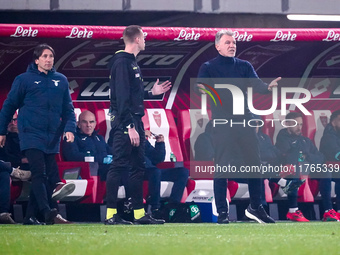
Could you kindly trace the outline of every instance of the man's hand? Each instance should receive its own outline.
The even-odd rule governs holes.
[[[5,135],[0,135],[0,146],[2,149],[5,145],[6,137]]]
[[[74,140],[74,134],[71,132],[67,132],[65,133],[66,141],[66,142],[70,142],[71,144]]]
[[[140,145],[140,138],[138,133],[135,128],[128,128],[128,132],[132,146],[137,147]]]
[[[146,138],[152,138],[153,136],[150,130],[145,130],[145,134]]]
[[[164,93],[168,91],[171,87],[171,82],[167,81],[166,81],[161,84],[157,84],[159,83],[159,79],[158,78],[151,90],[153,96],[154,95],[159,95]]]
[[[268,86],[268,90],[271,91],[272,91],[273,86],[274,87],[277,87],[278,85],[278,83],[276,83],[282,79],[283,78],[279,77],[277,78],[272,81],[271,82]]]
[[[157,135],[155,138],[157,143],[158,142],[164,142],[164,136],[161,134]]]
[[[201,89],[205,89],[205,86],[202,84],[197,84],[197,86],[199,90],[200,93],[202,94],[206,94],[206,91],[205,91]]]

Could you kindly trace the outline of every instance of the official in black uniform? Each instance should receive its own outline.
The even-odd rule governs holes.
[[[113,144],[113,161],[110,167],[107,177],[107,212],[105,224],[109,225],[122,224],[133,224],[122,219],[117,214],[117,195],[122,175],[129,173],[129,178],[127,192],[131,197],[134,210],[134,224],[161,224],[165,221],[153,219],[150,215],[145,214],[143,203],[143,178],[145,167],[144,157],[145,137],[143,124],[141,119],[144,114],[144,109],[143,100],[146,93],[149,96],[158,95],[164,93],[170,89],[171,84],[168,80],[160,85],[158,79],[150,91],[144,91],[143,78],[139,67],[136,61],[136,57],[139,52],[145,49],[145,43],[143,31],[140,26],[133,25],[126,27],[123,33],[123,38],[125,46],[125,50],[117,51],[111,62],[110,83],[110,94],[111,132]]]

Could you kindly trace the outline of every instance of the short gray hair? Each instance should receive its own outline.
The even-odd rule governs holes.
[[[234,32],[230,30],[221,30],[217,32],[215,36],[215,44],[218,44],[222,36],[225,35],[234,36]]]

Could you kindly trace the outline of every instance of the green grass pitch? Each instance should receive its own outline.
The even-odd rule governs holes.
[[[219,225],[210,223],[192,224],[169,224],[153,226],[106,226],[102,224],[83,224],[40,226],[6,225],[0,225],[0,254],[4,255],[13,254],[42,254],[46,255],[55,254],[94,254],[98,255],[107,254],[131,254],[135,255],[150,254],[187,254],[212,254],[216,255],[223,254],[245,254],[249,255],[258,254],[281,254],[285,255],[300,254],[339,254],[340,248],[340,222],[313,222],[301,223],[279,222],[275,224],[233,223],[226,225]]]

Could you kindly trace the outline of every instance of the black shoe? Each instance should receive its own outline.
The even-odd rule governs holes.
[[[262,205],[259,206],[258,209],[252,209],[250,205],[249,205],[245,212],[246,217],[247,217],[251,219],[255,220],[259,223],[275,223],[275,220],[270,217],[266,212]]]
[[[127,221],[123,219],[117,214],[114,214],[112,218],[106,219],[104,222],[105,225],[132,225],[133,223],[129,221]]]
[[[39,222],[35,217],[31,217],[27,219],[25,218],[23,222],[23,225],[45,225],[45,223],[41,222]]]
[[[46,225],[53,225],[54,223],[54,218],[57,216],[58,212],[56,208],[51,209],[49,212],[48,211],[45,215],[45,221]]]
[[[151,213],[152,218],[162,220],[164,220],[164,218],[161,210],[159,209],[154,209],[156,210],[152,210],[152,215]]]
[[[218,224],[228,224],[229,222],[229,214],[226,212],[221,212],[223,213],[219,213],[219,215],[217,221]]]
[[[146,215],[141,218],[137,220],[135,218],[134,223],[135,224],[137,225],[142,224],[144,225],[149,224],[164,224],[165,222],[165,220],[161,219],[157,219],[153,218],[150,214],[144,214]]]

